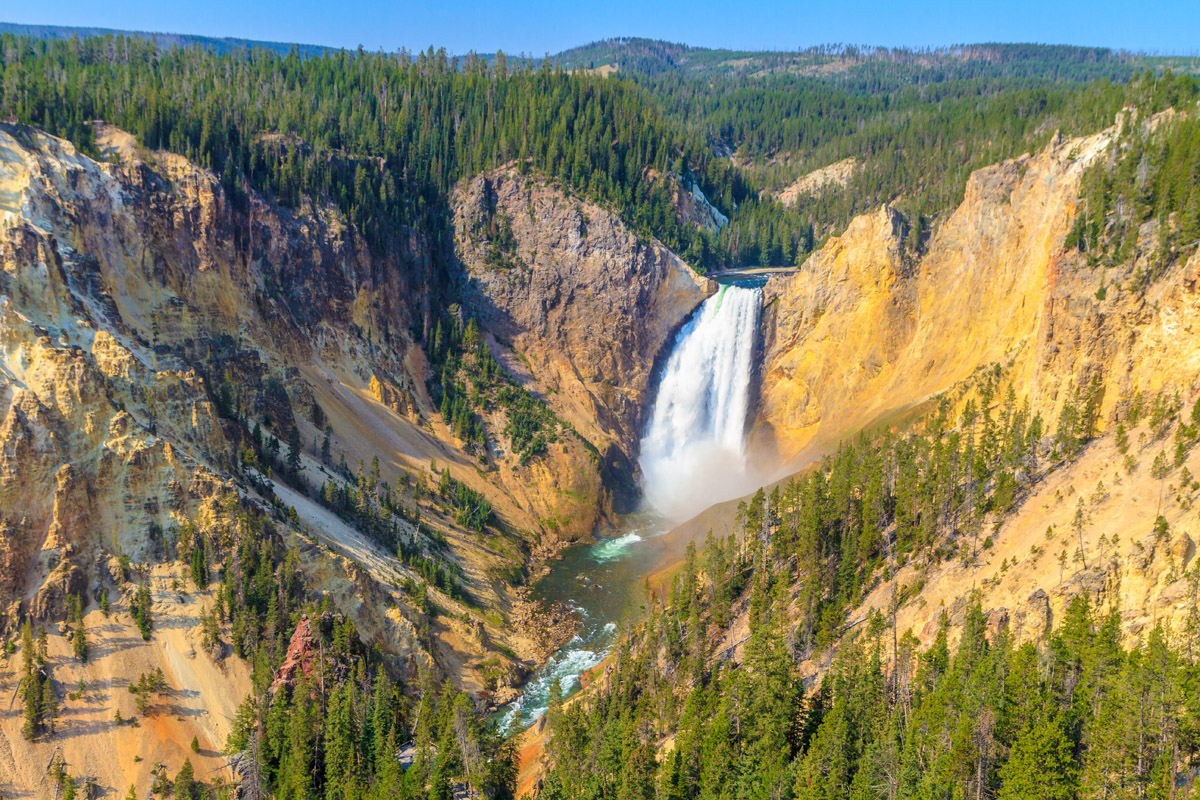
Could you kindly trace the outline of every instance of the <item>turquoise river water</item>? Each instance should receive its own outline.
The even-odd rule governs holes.
[[[498,713],[498,722],[503,729],[527,727],[546,711],[550,691],[554,681],[558,681],[565,697],[580,689],[580,676],[603,660],[612,646],[623,615],[640,615],[644,601],[643,584],[645,578],[677,550],[666,535],[670,525],[658,517],[647,514],[627,517],[619,535],[570,547],[551,566],[550,572],[532,586],[534,597],[552,603],[562,603],[574,609],[582,619],[578,634],[554,654],[547,663],[541,666],[524,688],[524,697]]]

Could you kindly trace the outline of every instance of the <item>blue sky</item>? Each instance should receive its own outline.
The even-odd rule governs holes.
[[[760,0],[753,2],[618,0],[529,0],[525,2],[369,0],[318,2],[310,0],[129,0],[107,3],[90,0],[41,0],[35,3],[0,2],[0,21],[93,26],[302,42],[373,49],[422,48],[432,43],[458,53],[495,51],[539,55],[614,35],[644,36],[707,46],[764,49],[789,49],[813,44],[838,42],[920,46],[986,41],[1068,43],[1187,54],[1200,53],[1200,0],[1011,0],[824,0]]]

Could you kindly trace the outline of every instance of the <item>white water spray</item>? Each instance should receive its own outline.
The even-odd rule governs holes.
[[[744,446],[753,353],[761,305],[761,290],[723,286],[717,294],[705,301],[699,312],[678,333],[661,380],[646,435],[642,440],[640,460],[646,502],[657,512],[671,519],[683,519],[710,505],[737,497],[754,487],[748,474]]]

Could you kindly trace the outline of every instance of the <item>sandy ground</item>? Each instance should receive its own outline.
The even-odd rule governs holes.
[[[1177,625],[1184,611],[1181,576],[1191,555],[1178,559],[1172,575],[1166,545],[1158,548],[1162,564],[1154,564],[1143,581],[1132,566],[1145,555],[1156,515],[1160,513],[1169,521],[1171,538],[1192,554],[1200,526],[1197,508],[1185,508],[1174,497],[1181,470],[1174,470],[1163,481],[1151,477],[1151,463],[1160,450],[1172,451],[1172,438],[1138,447],[1139,430],[1131,434],[1131,449],[1140,465],[1132,476],[1122,468],[1123,457],[1110,436],[1093,443],[1079,460],[1050,474],[993,536],[993,549],[983,550],[978,564],[965,566],[957,558],[931,570],[919,599],[905,605],[898,614],[899,630],[911,628],[926,646],[936,634],[940,610],[978,589],[985,610],[1016,610],[1040,589],[1049,594],[1053,625],[1057,623],[1063,607],[1088,581],[1089,573],[1117,569],[1123,580],[1114,595],[1129,643],[1160,620]],[[887,609],[891,594],[891,582],[880,585],[850,617],[852,623],[873,608]],[[1082,498],[1084,511],[1082,534],[1085,565],[1074,558],[1080,541],[1073,523]],[[1184,465],[1195,476],[1200,468],[1200,448],[1194,448]],[[915,570],[906,567],[897,576],[902,585],[916,580]],[[1067,552],[1066,567],[1060,570],[1059,553]],[[1193,543],[1190,547],[1179,537],[1186,536]]]
[[[398,570],[407,575],[408,571],[394,555],[387,553],[377,544],[346,523],[334,513],[279,481],[272,481],[275,494],[287,505],[294,507],[310,533],[315,534],[320,540],[346,556],[355,560],[371,571],[376,579],[388,585],[392,583]]]
[[[437,434],[449,436],[449,432],[426,430],[376,401],[365,385],[359,386],[342,380],[328,367],[317,365],[304,372],[314,386],[320,402],[336,432],[333,441],[333,460],[344,454],[352,469],[356,467],[361,454],[379,453],[381,457],[381,476],[391,483],[402,473],[424,472],[429,477],[431,465],[448,468],[454,477],[484,494],[499,512],[510,518],[521,519],[524,513],[513,506],[511,498],[478,473],[475,464],[437,438]],[[423,519],[442,533],[451,545],[473,589],[482,599],[503,609],[507,603],[496,594],[485,568],[501,556],[479,537],[467,534],[423,509]],[[360,544],[366,540],[328,512],[324,512],[318,531],[354,552],[368,553],[374,543]],[[318,463],[306,457],[304,475],[315,491],[326,478]],[[306,441],[318,434],[306,420],[300,424]],[[427,423],[436,428],[442,428],[437,420]],[[314,501],[307,506],[320,510]],[[302,507],[286,499],[300,511]],[[375,562],[363,562],[374,568]]]
[[[44,771],[59,748],[65,757],[68,773],[79,779],[94,778],[103,796],[123,797],[132,784],[141,798],[149,791],[152,767],[162,762],[172,777],[189,757],[199,779],[212,783],[232,777],[221,753],[239,703],[250,688],[248,665],[232,655],[217,663],[198,648],[199,615],[213,603],[209,593],[192,590],[184,593],[173,590],[171,569],[160,566],[152,575],[154,628],[151,641],[144,643],[123,599],[112,598],[108,619],[94,606],[85,616],[90,660],[83,665],[72,656],[71,643],[60,634],[57,623],[47,629],[51,669],[61,707],[54,734],[29,743],[22,737],[23,707],[15,694],[22,662],[20,651],[0,663],[0,793],[7,798],[39,798],[50,785]],[[146,717],[140,717],[127,685],[157,668],[162,668],[168,688]],[[119,709],[126,723],[115,725],[114,712]],[[194,736],[199,742],[198,754],[189,748]],[[84,681],[84,691],[72,698]]]

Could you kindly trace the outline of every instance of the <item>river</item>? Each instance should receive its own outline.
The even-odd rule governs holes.
[[[537,670],[524,688],[524,696],[500,712],[498,718],[501,729],[523,728],[535,722],[546,710],[551,687],[557,679],[565,697],[580,689],[580,676],[603,660],[614,643],[623,615],[640,615],[644,600],[643,583],[646,576],[669,560],[675,550],[666,534],[672,526],[665,520],[653,514],[639,514],[622,520],[621,533],[612,537],[571,546],[552,564],[549,573],[532,586],[533,597],[552,603],[562,603],[576,610],[582,621],[578,633]]]

